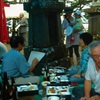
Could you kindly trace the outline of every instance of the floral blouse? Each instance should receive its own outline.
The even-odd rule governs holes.
[[[86,72],[87,68],[88,61],[90,56],[89,57],[88,47],[84,49],[83,49],[81,54],[80,63],[80,72],[82,73]]]

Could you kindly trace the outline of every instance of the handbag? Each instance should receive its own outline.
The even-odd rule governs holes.
[[[66,35],[68,36],[72,34],[73,32],[73,28],[70,26],[68,26],[65,30]]]

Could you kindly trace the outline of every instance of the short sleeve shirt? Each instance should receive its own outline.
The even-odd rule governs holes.
[[[88,64],[88,68],[86,72],[85,78],[87,79],[85,80],[90,80],[94,83],[95,87],[94,89],[96,90],[94,91],[100,94],[100,69],[98,72],[96,69],[94,60],[91,58],[90,57]]]
[[[4,56],[2,64],[2,72],[6,72],[5,71],[7,72],[7,76],[10,77],[14,77],[23,76],[24,78],[24,75],[30,74],[28,72],[31,66],[29,64],[23,55],[18,51],[14,49],[12,49]]]

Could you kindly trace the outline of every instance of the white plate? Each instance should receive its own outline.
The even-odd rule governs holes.
[[[48,100],[59,100],[61,99],[57,96],[52,96],[48,97]]]

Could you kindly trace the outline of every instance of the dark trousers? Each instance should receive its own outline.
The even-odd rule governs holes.
[[[73,57],[73,52],[75,52],[76,57],[80,57],[79,52],[79,45],[72,45],[72,46],[68,48],[70,58],[71,57]]]
[[[73,89],[72,93],[74,97],[73,96],[73,100],[80,100],[81,97],[84,97],[84,87],[77,87],[73,88]],[[94,89],[95,88],[92,88],[90,94],[90,96],[99,95],[100,95],[100,94],[96,93]]]

